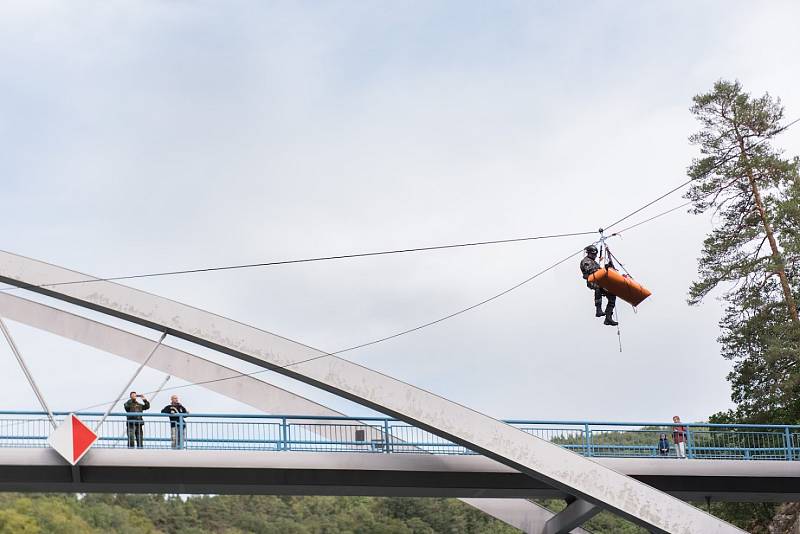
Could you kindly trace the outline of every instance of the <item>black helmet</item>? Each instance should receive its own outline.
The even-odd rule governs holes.
[[[595,256],[598,252],[598,250],[596,246],[594,245],[589,245],[584,249],[587,254],[595,254]]]

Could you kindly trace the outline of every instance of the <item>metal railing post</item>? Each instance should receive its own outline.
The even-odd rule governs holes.
[[[589,427],[588,423],[584,423],[584,453],[586,457],[591,456],[589,448]]]
[[[178,449],[187,449],[186,442],[186,425],[184,415],[185,414],[179,413],[179,418],[178,425],[179,423],[178,432]]]
[[[391,443],[391,437],[389,431],[389,420],[384,418],[384,453],[390,453]]]
[[[588,451],[587,456],[592,457],[594,456],[593,443],[593,434],[591,428],[590,429],[587,423],[587,433]]]
[[[694,458],[693,443],[693,434],[691,424],[685,424],[686,432],[686,455],[688,459]]]
[[[791,434],[788,425],[784,429],[784,437],[786,448],[786,459],[790,461],[794,459]]]
[[[289,450],[288,441],[288,425],[287,420],[285,417],[281,419],[281,436],[280,441],[278,445],[278,450]]]

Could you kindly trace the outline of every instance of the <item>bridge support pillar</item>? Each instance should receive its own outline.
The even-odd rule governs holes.
[[[601,511],[600,508],[586,501],[577,499],[572,502],[563,510],[548,520],[541,531],[541,534],[567,534],[593,517]]]
[[[519,499],[511,499],[463,498],[462,501],[490,515],[501,518],[505,522],[521,530],[526,534],[541,534],[549,521],[555,518],[553,513],[533,502]],[[589,532],[578,527],[566,532],[574,534],[589,534]],[[519,505],[521,501],[529,505],[526,509]]]

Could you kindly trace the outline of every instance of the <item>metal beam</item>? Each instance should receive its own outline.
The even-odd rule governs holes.
[[[548,520],[541,530],[541,534],[567,534],[577,527],[582,525],[601,511],[599,507],[580,499],[573,501],[563,510]]]
[[[94,448],[81,462],[82,486],[74,485],[68,464],[50,448],[0,448],[0,491],[58,491],[75,492],[92,491],[145,492],[155,484],[160,484],[158,492],[177,493],[231,493],[248,487],[250,492],[292,495],[342,495],[444,497],[523,500],[531,498],[564,499],[568,496],[540,481],[479,455],[385,454],[362,452],[338,452],[215,450],[128,449],[121,442],[119,448]],[[653,460],[664,465],[662,474],[648,479],[655,488],[701,503],[709,495],[714,502],[787,502],[800,500],[800,468],[788,464],[800,462],[776,461],[783,466],[771,466],[772,461],[739,461],[750,476],[684,478],[679,474],[686,469],[679,464],[696,463],[709,465],[727,461],[699,460],[688,462]],[[636,476],[641,459],[631,458],[613,464],[621,473]],[[66,482],[72,485],[59,488],[55,485]]]
[[[6,252],[0,252],[0,281],[43,294],[173,335],[291,377],[413,424],[507,465],[577,497],[610,510],[652,531],[670,533],[702,532],[707,534],[744,532],[734,526],[637,481],[499,421],[438,396],[367,368],[277,335],[186,305],[131,288]]]
[[[45,400],[41,391],[36,383],[30,370],[25,361],[4,321],[0,317],[0,328],[21,368],[34,393],[43,409],[47,414],[51,425],[54,429],[58,426],[54,418],[53,414]]]
[[[207,382],[203,387],[268,413],[289,413],[324,416],[338,416],[343,414],[301,396],[185,351],[162,344],[148,357],[147,347],[153,345],[150,339],[56,308],[5,293],[0,292],[0,317],[6,317],[12,320],[141,364],[147,360],[150,367],[175,376],[192,383]],[[543,523],[554,514],[533,502],[523,499],[470,499],[469,504],[510,525]],[[330,428],[329,421],[320,420],[318,428],[323,433]],[[305,425],[315,421],[304,420]]]
[[[490,515],[499,514],[506,518],[504,521],[527,534],[538,534],[542,533],[545,526],[554,516],[553,512],[537,505],[539,511],[522,514],[518,514],[518,509],[517,504],[520,499],[479,499],[465,498],[461,500]],[[591,534],[582,528],[578,527],[566,532],[574,534]]]

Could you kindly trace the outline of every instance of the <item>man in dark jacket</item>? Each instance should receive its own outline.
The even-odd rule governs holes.
[[[170,403],[161,410],[161,413],[170,414],[171,438],[172,449],[178,449],[182,448],[185,431],[185,418],[176,414],[188,414],[188,410],[180,403],[177,395],[172,395]]]
[[[140,416],[127,416],[127,426],[128,448],[133,448],[135,440],[136,448],[143,448],[143,418]],[[150,402],[142,395],[137,395],[135,391],[130,391],[129,400],[125,402],[124,407],[125,411],[131,413],[141,413],[150,408]],[[137,402],[137,397],[142,399],[144,403]]]
[[[586,256],[580,261],[580,268],[584,279],[587,280],[587,286],[594,291],[594,299],[596,310],[596,317],[605,317],[604,325],[617,326],[617,322],[613,320],[613,311],[615,307],[616,296],[610,293],[596,284],[588,281],[588,277],[593,273],[601,268],[600,264],[596,261],[598,250],[595,245],[590,245],[585,248]],[[604,295],[607,299],[607,304],[604,311],[602,307],[602,298]],[[613,266],[610,261],[605,268],[612,268]]]

